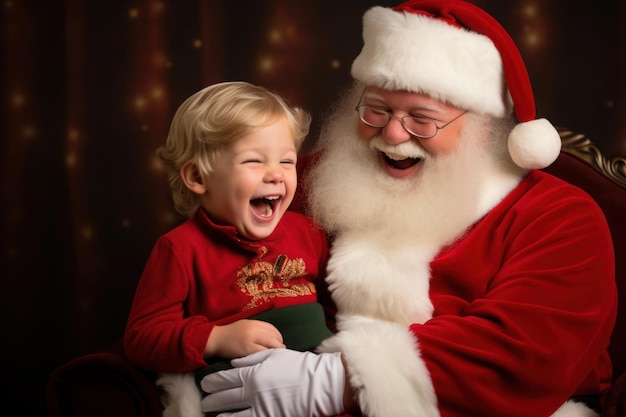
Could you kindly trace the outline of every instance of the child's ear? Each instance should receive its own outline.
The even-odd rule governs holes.
[[[200,195],[207,193],[207,188],[204,183],[196,164],[192,161],[190,161],[181,166],[180,172],[181,178],[187,188],[194,193]]]

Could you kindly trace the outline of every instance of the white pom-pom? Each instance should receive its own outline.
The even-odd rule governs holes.
[[[526,169],[541,169],[546,167],[553,163],[559,155],[561,147],[561,139],[556,129],[545,119],[538,119],[518,124],[511,132],[508,139],[508,147],[510,155],[514,162],[519,166]]]

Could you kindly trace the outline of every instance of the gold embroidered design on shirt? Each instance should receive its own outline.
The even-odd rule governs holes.
[[[285,255],[279,255],[274,264],[261,260],[267,253],[267,247],[261,247],[259,251],[259,256],[252,262],[237,272],[237,284],[242,292],[251,296],[252,300],[246,305],[245,310],[255,307],[275,297],[295,297],[312,294],[316,292],[314,285],[310,282],[302,282],[294,284],[289,281],[306,275],[306,266],[303,258],[290,259]]]

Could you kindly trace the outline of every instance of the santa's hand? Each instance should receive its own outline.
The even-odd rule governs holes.
[[[209,394],[202,401],[202,412],[211,412],[233,410],[243,410],[236,413],[223,415],[242,417],[273,417],[306,416],[323,417],[343,414],[343,397],[345,375],[340,353],[327,353],[317,354],[286,349],[269,349],[232,361],[233,369],[218,372],[205,376],[201,382],[202,389]]]

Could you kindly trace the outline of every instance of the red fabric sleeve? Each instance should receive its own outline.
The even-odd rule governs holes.
[[[611,378],[610,362],[606,352],[616,314],[616,295],[613,252],[610,234],[601,211],[589,197],[568,187],[545,187],[538,186],[534,193],[523,198],[513,195],[485,218],[457,245],[437,258],[432,264],[431,296],[435,307],[435,317],[425,324],[411,326],[434,385],[442,417],[507,415],[511,416],[546,415],[552,412],[569,397],[576,395],[598,395],[607,391]]]
[[[156,243],[137,288],[125,335],[125,346],[129,359],[138,366],[148,369],[163,372],[186,372],[204,366],[203,352],[209,335],[215,324],[202,315],[195,315],[184,318],[184,305],[189,296],[193,273],[191,266],[184,263],[170,246],[169,241],[161,239]],[[175,340],[182,341],[178,343],[170,343]]]

